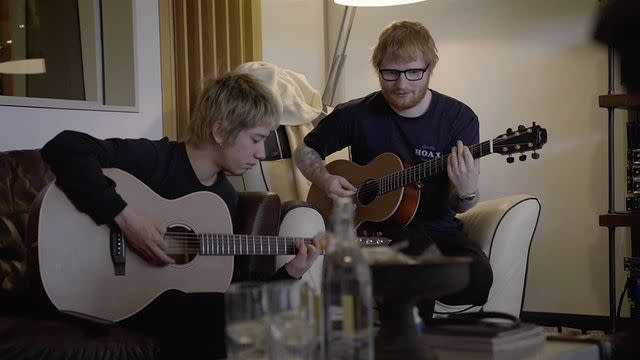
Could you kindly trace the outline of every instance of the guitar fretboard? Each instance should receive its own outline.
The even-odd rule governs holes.
[[[195,251],[197,246],[197,252],[202,255],[294,255],[298,252],[295,243],[298,240],[302,240],[306,244],[313,244],[313,238],[293,237],[250,235],[228,234],[199,234],[176,232],[167,232],[166,238],[174,250],[182,248],[186,250]],[[387,246],[391,240],[381,237],[359,237],[357,239],[361,247]]]
[[[292,255],[296,254],[295,241],[301,239],[306,244],[312,244],[312,238],[283,237],[248,235],[223,234],[200,234],[198,237],[200,241],[200,255]]]
[[[449,153],[439,158],[427,161],[391,174],[382,177],[376,180],[378,194],[384,194],[405,186],[419,181],[442,172],[446,172],[447,166],[447,160]],[[470,146],[469,149],[474,159],[480,158],[493,153],[493,140],[488,140],[481,143]]]

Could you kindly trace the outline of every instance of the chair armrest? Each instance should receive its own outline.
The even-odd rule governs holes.
[[[279,196],[273,192],[259,191],[253,192],[240,192],[238,195],[238,207],[237,211],[238,215],[234,227],[234,233],[239,234],[266,235],[272,236],[277,235],[279,226],[279,217],[281,202]],[[274,272],[276,255],[251,255],[249,256],[235,256],[234,261],[234,268],[233,281],[265,281]]]
[[[326,230],[326,223],[317,207],[307,202],[291,200],[284,203],[281,208],[280,219],[280,229],[279,233],[284,236],[298,236],[311,237],[320,232]]]
[[[488,254],[494,275],[494,280],[487,302],[482,308],[486,311],[500,311],[519,316],[522,308],[530,248],[540,215],[541,205],[537,198],[531,195],[519,194],[481,202],[467,212],[457,215],[464,223],[464,232]]]
[[[239,234],[270,235],[277,235],[279,226],[279,218],[281,203],[279,196],[275,192],[259,191],[254,192],[240,192],[238,196],[238,206],[237,213],[239,214],[234,225],[235,232]]]
[[[293,200],[283,203],[281,213],[281,220],[279,232],[279,236],[302,237],[312,237],[326,230],[324,219],[318,209],[314,206],[306,202]],[[323,260],[324,256],[320,255],[309,270],[303,276],[302,280],[306,282],[318,293],[320,293]],[[277,269],[293,258],[293,256],[277,256],[275,265]]]

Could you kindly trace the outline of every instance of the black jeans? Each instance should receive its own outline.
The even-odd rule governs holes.
[[[184,293],[174,290],[169,290],[160,295],[143,309],[131,317],[120,322],[122,326],[139,331],[154,338],[160,350],[162,360],[201,358],[212,359],[226,358],[225,334],[224,295],[211,293]]]
[[[417,303],[419,315],[424,323],[428,324],[433,315],[434,307],[436,300],[449,305],[483,305],[487,300],[489,292],[493,282],[493,273],[487,255],[460,230],[441,232],[431,231],[421,224],[410,224],[403,229],[388,229],[384,230],[385,235],[395,242],[405,240],[409,241],[409,246],[402,251],[410,255],[416,256],[422,253],[430,246],[435,243],[443,256],[467,256],[473,258],[470,267],[470,281],[468,286],[459,292],[436,299],[425,299]]]

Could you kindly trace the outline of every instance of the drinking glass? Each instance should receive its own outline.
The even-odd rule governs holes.
[[[269,352],[272,359],[308,360],[317,358],[319,351],[317,310],[315,295],[311,288],[303,281],[289,280],[283,280],[265,284],[265,292],[266,296]]]
[[[225,307],[226,325],[225,338],[227,346],[227,358],[231,360],[263,360],[268,359],[268,354],[265,346],[266,324],[265,320],[266,312],[266,306],[263,283],[255,282],[239,282],[237,283],[232,283],[225,295]]]

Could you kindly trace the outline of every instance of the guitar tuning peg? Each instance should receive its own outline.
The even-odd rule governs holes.
[[[511,164],[512,163],[514,162],[514,158],[512,156],[508,156],[510,157],[507,157],[507,163]]]
[[[533,159],[538,159],[540,157],[539,153],[535,152],[533,152],[531,156]]]
[[[522,132],[526,130],[526,127],[523,125],[519,125],[518,127],[518,131]]]
[[[509,127],[506,131],[507,136],[508,135],[512,135],[513,134],[513,130],[510,128]]]
[[[519,160],[521,161],[525,161],[527,157],[527,155],[526,154],[522,154],[519,156]]]

